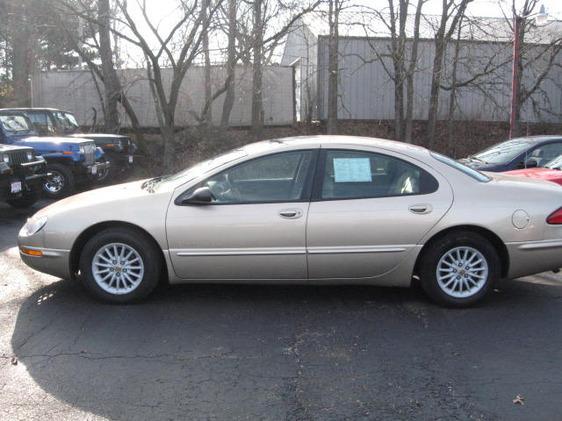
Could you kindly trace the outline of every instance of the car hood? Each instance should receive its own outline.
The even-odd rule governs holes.
[[[134,203],[138,204],[145,201],[151,201],[161,197],[164,200],[172,194],[173,190],[172,186],[160,188],[156,191],[144,188],[143,190],[142,185],[146,180],[141,180],[97,189],[74,195],[54,203],[37,212],[37,216],[53,216],[62,213],[66,213],[83,210],[89,212],[97,208],[112,209],[117,220],[126,213],[134,210],[127,203]]]
[[[525,177],[544,180],[555,182],[558,184],[562,184],[562,171],[553,169],[545,168],[532,168],[528,169],[523,169],[510,171],[503,173],[505,174],[513,176]]]
[[[32,136],[18,139],[17,143],[31,146],[38,145],[36,146],[57,144],[63,145],[66,144],[74,144],[79,145],[92,142],[92,139],[84,139],[69,137],[42,137]]]
[[[74,134],[70,136],[74,138],[91,139],[99,139],[103,140],[110,139],[120,139],[124,140],[128,139],[128,136],[119,134],[96,133],[95,133],[77,133],[79,134]]]

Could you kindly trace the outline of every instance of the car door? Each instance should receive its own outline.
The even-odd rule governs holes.
[[[307,269],[305,235],[312,180],[317,150],[296,150],[259,157],[239,164],[213,175],[184,192],[169,207],[166,225],[170,257],[177,276],[182,279],[203,280],[256,280],[307,279]],[[213,195],[212,203],[205,205],[181,204],[182,197],[188,197],[196,188],[207,187]]]
[[[377,153],[358,150],[324,150],[320,156],[320,164],[315,183],[315,189],[309,211],[307,231],[307,243],[309,279],[373,278],[382,275],[396,267],[412,250],[422,238],[444,215],[452,204],[453,196],[448,182],[437,173],[430,174],[429,167],[422,168],[422,164],[409,162],[406,158],[388,153]]]

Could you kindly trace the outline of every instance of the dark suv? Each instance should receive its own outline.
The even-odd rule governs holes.
[[[94,133],[83,133],[83,132],[74,115],[70,112],[53,108],[17,108],[9,110],[22,112],[28,116],[40,136],[68,136],[94,140],[97,146],[102,148],[104,152],[104,159],[111,164],[107,171],[103,171],[98,174],[99,181],[103,181],[126,176],[132,171],[134,163],[134,157],[137,147],[128,136],[116,134]]]
[[[44,180],[47,176],[47,166],[44,158],[36,155],[32,147],[5,145],[0,144],[0,201],[5,201],[12,206],[18,208],[23,208],[32,206],[40,197],[41,187]]]

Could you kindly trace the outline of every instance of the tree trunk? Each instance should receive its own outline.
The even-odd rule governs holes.
[[[99,44],[100,56],[104,78],[104,101],[105,105],[104,124],[106,132],[117,132],[120,126],[119,122],[118,105],[121,89],[120,83],[113,62],[113,53],[111,45],[110,10],[109,0],[98,0],[99,36],[100,40]]]
[[[204,72],[205,104],[207,104],[204,115],[201,116],[203,120],[203,125],[208,126],[212,125],[212,91],[211,68],[211,64],[209,46],[209,39],[208,32],[206,29],[203,33],[202,41],[202,45],[204,56]],[[207,10],[209,6],[209,2],[204,2],[201,7],[203,7],[204,13],[203,17],[204,21],[207,21]]]
[[[12,52],[13,56],[12,63],[13,87],[13,105],[18,106],[29,107],[31,104],[31,92],[29,80],[31,74],[32,60],[32,39],[31,41],[32,31],[31,24],[27,18],[28,11],[26,2],[22,1],[16,5],[15,13],[11,20],[12,46]]]
[[[221,118],[221,127],[226,130],[229,126],[230,116],[234,104],[235,94],[235,77],[236,55],[236,39],[237,23],[236,19],[237,15],[237,4],[236,0],[229,0],[228,5],[228,44],[227,51],[226,74],[226,89]]]
[[[252,111],[251,116],[252,130],[256,138],[260,138],[263,130],[264,119],[263,104],[263,43],[262,0],[254,0],[253,7],[254,29],[253,62],[252,71],[253,75],[252,82]]]
[[[427,140],[426,144],[428,148],[432,148],[436,131],[439,103],[439,95],[443,65],[444,41],[436,39],[435,46],[435,53],[433,65],[431,88],[430,89],[430,96],[427,129]]]
[[[419,41],[420,25],[422,13],[422,8],[425,3],[425,0],[418,0],[414,21],[414,33],[411,41],[410,62],[407,70],[406,81],[406,102],[405,123],[404,140],[408,143],[413,143],[413,120],[414,98],[415,89],[414,85],[415,75],[417,68]]]
[[[329,7],[329,29],[328,62],[328,94],[327,127],[327,134],[333,134],[337,133],[338,103],[338,72],[339,68],[338,57],[339,32],[338,28],[339,20],[339,11],[338,0],[330,0]]]

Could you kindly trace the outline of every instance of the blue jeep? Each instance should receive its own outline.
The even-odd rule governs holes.
[[[39,136],[69,136],[93,140],[104,152],[105,161],[110,162],[111,165],[107,171],[101,171],[98,175],[98,181],[103,182],[124,178],[132,172],[134,164],[134,155],[137,150],[137,146],[127,135],[100,133],[84,133],[77,120],[71,112],[52,108],[11,108],[3,110],[24,113],[31,121]]]
[[[42,187],[44,194],[48,197],[57,199],[73,193],[77,184],[97,181],[97,174],[102,171],[107,171],[109,164],[105,162],[100,162],[103,158],[103,151],[95,145],[94,141],[90,140],[67,137],[38,137],[29,119],[23,113],[7,111],[0,111],[0,144],[7,144],[32,147],[38,155],[42,156],[47,161],[47,170],[50,174],[45,180]]]

